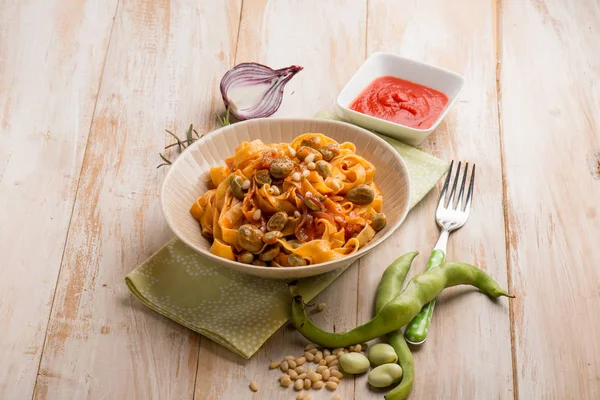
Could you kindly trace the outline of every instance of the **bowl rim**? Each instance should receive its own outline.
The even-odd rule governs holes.
[[[405,208],[395,224],[384,234],[352,254],[341,258],[320,263],[304,266],[292,267],[296,271],[304,271],[312,269],[325,267],[343,261],[352,262],[374,249],[393,234],[405,220],[410,210],[410,202],[412,193],[411,188],[411,180],[406,163],[399,153],[387,142],[375,134],[359,126],[341,121],[327,119],[313,118],[279,117],[273,118],[268,117],[236,122],[235,125],[240,124],[251,124],[260,121],[271,121],[274,123],[283,121],[306,122],[322,121],[336,125],[345,126],[349,126],[371,136],[373,140],[386,147],[398,160],[406,172],[408,199]],[[177,237],[189,247],[200,254],[219,264],[232,264],[242,266],[251,270],[260,271],[264,270],[273,271],[273,267],[256,266],[256,265],[242,263],[214,255],[210,251],[198,248],[196,245],[188,241],[173,222],[166,210],[165,198],[164,194],[166,185],[170,180],[172,175],[176,169],[177,165],[183,162],[182,156],[184,152],[202,145],[207,139],[208,135],[221,134],[231,128],[235,124],[231,124],[217,129],[202,137],[186,148],[176,159],[170,166],[169,170],[165,176],[160,187],[160,205],[162,213],[169,227]],[[288,268],[282,270],[288,270]]]
[[[336,100],[337,105],[345,112],[386,124],[394,128],[399,128],[411,131],[415,133],[431,133],[439,126],[448,113],[452,108],[462,92],[466,81],[463,75],[449,69],[414,59],[402,56],[389,52],[374,52],[367,58],[355,72],[340,91]],[[352,81],[356,78],[358,74],[371,59],[381,58],[379,57],[390,57],[404,61],[406,61],[433,69],[448,76],[449,75],[457,79],[460,83],[456,95],[450,98],[448,94],[442,91],[449,99],[447,104],[443,111],[429,128],[425,129],[415,128],[377,117],[367,114],[361,113],[351,109],[347,106],[342,104],[340,97]],[[391,75],[400,79],[410,80],[412,83],[417,83],[407,78],[396,75]],[[359,94],[367,87],[363,86]],[[378,78],[386,75],[377,75]]]

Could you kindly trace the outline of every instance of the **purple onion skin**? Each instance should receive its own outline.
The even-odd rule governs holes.
[[[294,65],[288,67],[275,70],[267,66],[257,63],[249,62],[238,64],[224,75],[220,83],[220,90],[225,106],[230,108],[230,114],[238,120],[244,120],[268,117],[275,113],[279,108],[283,99],[283,95],[285,86],[303,67]],[[230,86],[235,83],[247,82],[249,84],[261,84],[275,80],[275,83],[267,91],[261,102],[250,109],[242,113],[230,107],[227,91]]]

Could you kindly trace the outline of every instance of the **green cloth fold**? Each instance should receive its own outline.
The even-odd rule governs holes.
[[[256,277],[218,266],[188,247],[175,237],[143,263],[125,277],[126,284],[135,296],[144,304],[155,311],[209,338],[247,359],[254,355],[267,339],[289,319],[291,298],[285,282]],[[411,208],[421,200],[435,185],[448,168],[448,163],[438,159],[420,150],[385,136],[381,136],[401,154],[407,166],[411,181]],[[346,267],[319,276],[302,279],[299,284],[299,292],[308,301],[312,299],[345,271]],[[334,114],[325,112],[317,114],[317,118],[341,119]]]

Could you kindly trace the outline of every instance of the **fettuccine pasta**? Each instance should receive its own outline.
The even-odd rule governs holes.
[[[202,235],[213,243],[209,250],[216,255],[238,262],[271,267],[293,267],[328,262],[351,254],[367,244],[386,223],[385,215],[381,212],[383,199],[374,181],[375,168],[368,160],[356,154],[355,144],[347,142],[340,144],[321,133],[307,133],[297,137],[292,143],[266,144],[259,140],[242,143],[231,157],[225,160],[225,166],[210,168],[210,180],[214,188],[202,195],[192,206],[190,212],[200,224]]]

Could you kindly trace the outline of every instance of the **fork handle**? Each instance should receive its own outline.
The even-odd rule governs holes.
[[[406,341],[413,345],[419,345],[425,342],[431,322],[436,300],[435,299],[426,304],[419,313],[411,321],[406,327],[404,335],[405,335]],[[442,230],[439,239],[430,256],[426,269],[427,270],[440,266],[445,260],[446,247],[449,233],[447,230]]]

